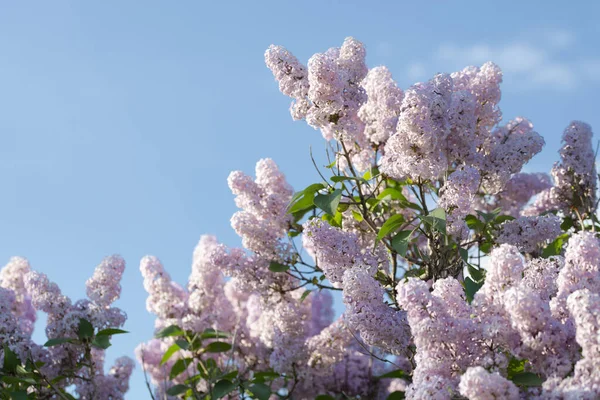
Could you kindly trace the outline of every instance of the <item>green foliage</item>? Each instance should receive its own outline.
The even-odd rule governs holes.
[[[34,400],[50,397],[39,397],[40,390],[43,389],[44,393],[51,391],[53,398],[78,400],[74,395],[66,391],[64,383],[67,379],[71,379],[76,376],[81,376],[81,370],[90,368],[91,354],[91,347],[106,349],[111,345],[110,340],[112,335],[127,333],[123,330],[115,328],[107,328],[96,332],[92,324],[87,319],[80,319],[76,331],[77,337],[63,338],[65,337],[52,338],[47,341],[44,346],[49,347],[69,345],[76,352],[82,355],[86,359],[76,363],[72,368],[64,371],[62,375],[50,379],[44,375],[40,369],[46,364],[42,362],[35,362],[31,359],[20,360],[7,344],[3,344],[4,361],[0,370],[0,399],[21,399]]]
[[[337,189],[332,192],[328,194],[317,194],[314,199],[314,205],[321,209],[326,213],[332,216],[336,216],[335,215],[342,196],[342,191],[339,189]]]

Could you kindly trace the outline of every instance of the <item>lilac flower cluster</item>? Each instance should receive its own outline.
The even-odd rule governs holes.
[[[560,210],[569,216],[574,209],[581,215],[586,216],[593,212],[597,205],[597,176],[595,162],[594,146],[592,142],[592,130],[588,124],[578,121],[572,121],[563,134],[563,146],[560,151],[561,162],[555,164],[551,172],[555,185],[546,189],[540,193],[531,205],[524,210],[523,215],[538,215],[547,211]]]
[[[156,257],[145,257],[140,265],[148,295],[147,309],[157,315],[156,329],[173,324],[196,333],[212,327],[234,333],[227,356],[209,355],[221,369],[236,368],[240,380],[251,380],[259,371],[280,374],[269,389],[289,398],[310,399],[320,394],[383,399],[393,390],[403,391],[408,399],[566,398],[575,393],[582,398],[598,398],[597,385],[600,242],[590,230],[598,227],[589,210],[595,210],[595,170],[590,150],[591,130],[586,124],[574,123],[565,132],[561,161],[549,175],[520,172],[545,143],[530,121],[520,116],[500,126],[501,70],[492,63],[438,76],[402,91],[386,67],[366,68],[364,45],[348,37],[341,46],[313,55],[305,66],[283,47],[271,45],[264,57],[282,92],[292,98],[291,115],[320,130],[336,157],[327,167],[335,176],[329,179],[322,175],[328,189],[299,191],[296,197],[272,159],[258,161],[255,179],[237,170],[227,179],[239,209],[230,222],[242,241],[242,248],[229,248],[212,237],[203,237],[197,247],[187,288],[173,282]],[[190,368],[171,381],[167,373],[178,360],[193,356],[205,361],[208,356],[183,349],[161,365],[162,356],[175,338],[154,339],[137,349],[138,356],[161,397],[175,384],[185,384],[195,372]],[[334,321],[333,302],[327,290],[340,290],[345,308],[342,315]],[[392,362],[413,380],[373,378],[390,370]],[[522,373],[544,384],[526,389],[515,376]],[[580,223],[569,226],[572,207],[580,211]],[[200,379],[195,389],[204,391],[210,383]],[[581,189],[588,200],[577,199],[575,188]],[[114,298],[113,292],[102,292],[102,298]],[[556,239],[554,245],[541,252],[543,246]]]
[[[541,248],[541,246],[553,240],[562,233],[561,224],[561,219],[551,214],[550,215],[529,217],[520,217],[514,220],[504,222],[500,227],[500,231],[497,236],[497,242],[510,244],[518,247],[521,252],[528,253],[532,253]]]
[[[475,195],[478,189],[480,181],[480,174],[474,167],[464,167],[463,169],[455,171],[448,177],[437,205],[446,209],[447,227],[447,232],[452,235],[464,239],[468,237],[469,231],[464,219],[472,210],[475,202]]]
[[[41,372],[50,380],[55,380],[54,386],[63,390],[68,386],[72,385],[81,398],[90,398],[93,393],[94,399],[106,400],[113,399],[123,399],[128,389],[128,381],[134,366],[132,360],[127,357],[120,358],[108,373],[104,374],[104,350],[94,349],[94,361],[96,368],[96,374],[92,376],[88,368],[77,362],[84,359],[84,349],[73,344],[63,344],[46,348],[33,342],[32,337],[37,310],[47,313],[46,335],[50,339],[65,338],[76,339],[80,320],[84,319],[90,322],[95,329],[118,328],[122,326],[126,319],[125,313],[111,304],[119,298],[121,289],[120,282],[125,265],[123,259],[118,256],[111,256],[104,259],[86,284],[88,298],[73,303],[46,275],[32,270],[27,260],[15,256],[0,272],[0,343],[7,344],[23,363],[27,361],[42,362]],[[50,388],[40,388],[39,396],[57,396]],[[0,348],[0,359],[4,358],[3,350]]]

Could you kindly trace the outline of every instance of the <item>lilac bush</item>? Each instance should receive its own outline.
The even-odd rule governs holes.
[[[590,126],[574,121],[565,130],[559,161],[548,175],[521,172],[525,164],[543,148],[544,141],[528,119],[518,116],[503,124],[499,107],[502,72],[493,62],[438,76],[402,91],[386,67],[366,68],[363,44],[350,37],[341,46],[313,55],[305,66],[282,46],[269,46],[264,57],[283,93],[292,98],[291,116],[322,132],[330,161],[318,170],[320,180],[295,194],[271,159],[258,161],[255,179],[236,171],[228,177],[239,210],[230,221],[244,248],[229,248],[203,236],[195,255],[188,291],[181,288],[160,268],[153,272],[142,262],[143,273],[149,292],[148,310],[157,314],[155,339],[138,347],[137,354],[155,389],[154,398],[305,399],[441,399],[600,398],[599,340],[600,244],[598,237],[595,156]],[[330,292],[341,291],[344,313],[335,320]]]
[[[139,265],[148,294],[147,309],[156,316],[154,338],[135,349],[153,399],[501,399],[600,399],[600,248],[595,154],[591,126],[575,120],[565,129],[559,159],[549,174],[522,172],[524,166],[545,144],[528,119],[517,115],[504,124],[500,107],[502,70],[491,62],[436,76],[404,90],[398,87],[386,67],[367,68],[365,46],[349,37],[340,46],[312,56],[305,65],[282,46],[269,46],[264,57],[282,93],[292,98],[290,110],[293,120],[304,120],[324,135],[328,164],[316,168],[320,180],[295,193],[273,159],[259,160],[254,177],[236,170],[227,179],[239,210],[231,217],[231,226],[241,238],[242,247],[230,248],[211,236],[202,236],[193,254],[190,278],[186,286],[174,282],[158,258],[147,255]],[[41,399],[48,393],[81,398],[115,399],[124,396],[132,363],[121,358],[107,374],[102,370],[104,338],[123,331],[124,314],[110,305],[119,297],[123,260],[114,256],[104,261],[88,282],[88,299],[72,304],[46,276],[29,271],[27,262],[15,258],[0,275],[0,311],[3,360],[15,359],[3,368],[2,390],[22,390]],[[48,346],[38,346],[30,340],[37,309],[48,313]],[[333,292],[341,292],[343,315],[335,318]],[[19,366],[34,383],[16,381]]]

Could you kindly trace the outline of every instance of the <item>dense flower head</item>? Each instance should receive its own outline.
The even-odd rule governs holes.
[[[504,214],[512,216],[516,218],[520,215],[521,211],[525,207],[532,197],[544,190],[549,189],[552,185],[549,175],[542,173],[516,173],[508,181],[501,192],[497,196],[497,202],[495,206],[500,208]]]
[[[30,296],[25,286],[25,276],[32,270],[27,260],[21,257],[12,257],[7,265],[0,270],[0,287],[12,290],[15,297],[12,312],[15,317],[18,318],[20,327],[26,335],[30,335],[33,331],[35,322],[37,318],[35,309],[32,304]]]
[[[438,205],[446,209],[447,217],[447,230],[449,234],[462,238],[468,237],[468,229],[463,219],[472,211],[476,193],[480,182],[480,174],[475,168],[467,166],[450,174],[442,190]]]
[[[375,280],[367,270],[359,267],[354,267],[345,272],[343,278],[343,300],[346,307],[345,320],[349,328],[358,332],[366,344],[377,346],[392,354],[402,354],[407,345],[408,339],[406,316],[403,311],[394,310],[384,303],[384,291],[380,284]]]
[[[483,167],[485,171],[483,178],[483,188],[492,193],[496,193],[500,192],[513,174],[520,172],[525,163],[529,161],[532,157],[541,151],[545,143],[544,139],[536,132],[533,129],[533,124],[522,116],[517,118],[502,126],[493,131],[488,144],[489,149],[489,153],[486,157]]]
[[[365,124],[365,134],[373,144],[384,144],[391,135],[395,133],[397,123],[403,97],[403,92],[395,83],[389,70],[385,66],[371,68],[361,84],[367,95],[367,101],[363,104],[359,110],[358,115]]]
[[[525,253],[531,253],[541,248],[541,246],[553,240],[562,233],[561,224],[561,219],[554,215],[551,214],[543,216],[521,217],[514,220],[504,222],[500,227],[500,231],[497,238],[497,243],[504,243],[516,246],[521,251]]]
[[[121,293],[121,288],[120,281],[125,268],[125,262],[121,256],[112,256],[104,259],[102,263],[97,267],[92,277],[86,282],[87,294],[90,300],[101,306],[108,306],[118,299]]]
[[[492,400],[499,399],[516,400],[520,399],[518,387],[512,382],[508,380],[496,372],[492,374],[480,366],[469,368],[461,378],[459,386],[460,394],[466,397],[470,400]]]
[[[140,270],[144,279],[144,287],[149,294],[146,304],[148,311],[153,313],[162,319],[181,319],[185,312],[188,293],[178,284],[170,279],[170,275],[165,270],[162,264],[158,258],[150,256],[145,256],[140,263]]]
[[[436,75],[433,79],[425,83],[416,84],[405,92],[397,127],[397,132],[388,139],[381,162],[381,171],[397,179],[402,179],[408,176],[414,179],[436,179],[446,170],[448,161],[444,150],[445,142],[449,132],[449,123],[446,111],[450,105],[452,94],[452,79],[447,75]]]
[[[292,217],[287,212],[287,208],[293,193],[292,189],[272,159],[263,159],[256,164],[256,181],[239,171],[235,171],[230,174],[228,180],[229,186],[235,196],[236,205],[242,209],[233,215],[231,222],[232,226],[241,238],[244,247],[264,257],[275,260],[282,260],[289,256],[290,249],[288,244],[281,240],[285,235]]]
[[[502,72],[498,66],[491,62],[487,62],[480,67],[470,66],[460,71],[451,74],[454,84],[455,91],[468,91],[475,97],[477,105],[476,112],[478,131],[477,135],[481,136],[485,136],[487,131],[496,125],[501,119],[502,115],[498,105],[501,98],[500,84],[502,81]]]
[[[561,269],[556,281],[558,290],[557,294],[551,301],[552,310],[555,316],[564,320],[568,317],[568,313],[566,299],[574,292],[581,289],[586,289],[590,290],[594,293],[600,293],[600,242],[592,232],[581,232],[574,235],[569,239],[565,254],[565,266]]]
[[[552,175],[554,179],[556,195],[564,208],[574,206],[584,213],[589,213],[596,201],[597,181],[594,147],[592,141],[593,134],[590,125],[574,120],[565,130],[563,134],[563,146],[560,151],[561,161],[552,168]]]
[[[360,246],[360,241],[358,235],[352,232],[348,232],[331,226],[327,222],[316,219],[308,220],[304,225],[304,230],[303,241],[304,247],[314,255],[328,280],[334,284],[340,284],[343,280],[343,276],[346,270],[356,266],[372,271],[379,265],[380,261],[371,251]]]

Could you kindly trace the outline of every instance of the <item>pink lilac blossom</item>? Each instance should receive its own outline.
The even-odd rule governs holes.
[[[355,339],[350,332],[345,326],[343,318],[340,318],[322,330],[316,335],[311,337],[306,341],[307,357],[304,374],[311,375],[326,375],[331,373],[334,366],[342,360],[347,350]]]
[[[595,206],[597,191],[595,159],[594,147],[592,141],[593,134],[590,125],[574,120],[565,130],[563,134],[563,146],[560,151],[561,162],[555,165],[552,170],[552,175],[554,179],[556,194],[564,209],[572,205],[586,213],[590,212]]]
[[[125,261],[119,256],[112,256],[104,259],[102,263],[96,268],[93,275],[86,283],[87,294],[88,298],[100,306],[107,307],[120,297],[121,291],[120,281],[125,268]]]
[[[16,301],[14,293],[12,290],[0,287],[0,343],[6,345],[22,359],[24,360],[27,354],[27,348],[29,344],[29,334],[27,334],[20,329],[19,323],[12,311]],[[4,350],[0,347],[0,358],[4,359]]]
[[[558,291],[555,297],[551,300],[550,305],[554,316],[564,321],[568,319],[567,298],[574,292],[581,289],[587,289],[595,293],[600,293],[600,242],[592,232],[580,232],[573,235],[568,242],[565,253],[565,264],[558,275],[557,282]]]
[[[446,210],[447,226],[447,230],[448,234],[464,239],[468,236],[469,231],[464,219],[472,210],[475,197],[480,181],[480,173],[474,168],[468,166],[451,173],[441,191],[441,195],[437,204]]]
[[[310,295],[311,299],[311,317],[309,323],[309,336],[313,336],[318,334],[321,332],[332,323],[335,315],[335,312],[333,306],[333,297],[329,291],[323,290]]]
[[[429,284],[416,278],[409,278],[404,282],[400,282],[397,287],[397,300],[400,306],[407,311],[407,316],[416,349],[415,361],[416,367],[413,373],[413,381],[406,391],[407,398],[411,399],[430,398],[449,399],[456,390],[461,372],[486,354],[476,338],[479,334],[475,319],[471,318],[470,308],[466,302],[463,290],[459,282],[453,278],[447,278],[436,281],[432,293],[429,289]]]
[[[279,83],[279,88],[282,93],[295,99],[293,100],[290,110],[293,118],[296,120],[305,118],[310,105],[307,99],[309,85],[308,82],[308,75],[306,67],[299,62],[290,52],[281,46],[271,45],[265,53],[265,61],[268,68],[272,71],[275,78]]]
[[[325,138],[329,140],[335,136],[340,137],[339,133],[354,136],[360,132],[363,123],[356,117],[358,110],[367,97],[359,84],[368,72],[364,61],[366,53],[363,44],[352,38],[346,38],[341,48],[331,48],[327,52],[313,55],[308,61],[308,73],[309,87],[308,96],[313,106],[309,109],[306,119],[310,126],[321,129]]]
[[[498,399],[515,400],[520,399],[519,391],[515,384],[502,376],[498,372],[491,373],[479,366],[470,368],[464,373],[460,380],[459,389],[460,394],[471,400],[494,400]]]
[[[293,191],[272,159],[262,159],[256,165],[256,181],[239,171],[235,171],[231,173],[228,179],[229,186],[236,197],[235,201],[237,206],[242,209],[234,214],[231,219],[232,226],[236,232],[242,239],[244,247],[263,257],[273,260],[283,261],[290,257],[291,250],[290,245],[282,240],[286,235],[292,216],[287,213],[287,208],[292,196]]]
[[[303,239],[303,245],[316,259],[319,266],[323,271],[328,280],[334,285],[338,285],[342,283],[345,271],[355,266],[358,266],[374,273],[376,268],[387,261],[379,259],[378,255],[371,252],[371,248],[360,246],[358,234],[346,231],[333,227],[323,220],[313,219],[308,221],[304,224]]]
[[[144,287],[149,295],[146,302],[148,311],[153,313],[163,320],[174,320],[175,324],[182,318],[187,311],[186,302],[187,304],[188,293],[178,284],[171,280],[170,276],[165,270],[162,264],[158,258],[151,256],[145,256],[140,263],[140,270],[144,279]]]
[[[540,152],[545,143],[544,139],[536,132],[533,129],[533,124],[525,118],[517,117],[506,125],[499,127],[493,131],[488,144],[489,149],[489,154],[485,158],[483,169],[486,174],[482,174],[484,189],[493,194],[500,192],[513,174],[520,172],[521,168],[536,154]]]
[[[498,66],[491,62],[487,62],[480,67],[471,66],[467,67],[460,71],[451,74],[455,91],[468,91],[475,97],[477,105],[475,112],[478,132],[476,132],[476,136],[485,137],[489,134],[490,129],[499,123],[502,117],[498,104],[501,98],[500,84],[502,81],[502,72]]]
[[[516,218],[520,215],[521,211],[525,207],[532,197],[544,190],[549,189],[552,185],[550,178],[548,174],[540,173],[517,173],[512,176],[506,184],[501,192],[496,195],[497,201],[494,208],[497,207],[501,208],[503,214],[512,216]]]
[[[194,251],[192,269],[188,282],[188,313],[183,319],[184,328],[200,332],[210,327],[226,331],[233,330],[235,323],[235,313],[230,311],[232,306],[224,294],[225,279],[221,271],[211,261],[211,253],[218,245],[217,239],[213,236],[204,235],[200,240]]]
[[[511,326],[519,333],[522,342],[519,356],[527,360],[532,366],[532,370],[544,376],[564,376],[571,370],[572,362],[577,356],[577,349],[569,343],[569,329],[558,320],[552,316],[548,302],[534,290],[522,285],[507,290],[504,299],[504,307],[510,318]]]
[[[486,136],[480,133],[477,128],[477,123],[476,110],[478,106],[477,101],[474,95],[467,91],[452,92],[452,99],[448,114],[450,129],[447,139],[445,151],[450,162],[457,165],[472,164],[477,164],[481,155],[479,151],[483,144]]]
[[[12,313],[19,321],[20,329],[27,335],[31,335],[33,331],[35,322],[37,318],[35,310],[31,302],[31,297],[27,291],[24,280],[25,275],[31,271],[31,267],[26,259],[19,257],[13,257],[6,266],[0,270],[0,286],[13,291],[15,298]]]
[[[541,215],[547,212],[556,210],[561,208],[561,201],[557,195],[557,191],[555,187],[551,187],[540,192],[529,205],[526,206],[521,213],[522,216],[536,216]]]
[[[346,306],[345,321],[351,330],[360,332],[360,336],[366,344],[376,346],[392,354],[403,354],[408,344],[409,338],[408,326],[405,312],[393,309],[384,302],[384,290],[368,271],[358,265],[345,271],[343,277],[343,301]]]
[[[568,297],[567,306],[576,328],[576,341],[581,347],[581,354],[583,358],[576,362],[572,376],[562,379],[557,377],[546,380],[543,385],[543,398],[554,399],[579,399],[590,400],[600,398],[600,337],[598,333],[600,329],[600,297],[597,292],[592,292],[586,288],[574,292]]]
[[[448,167],[448,161],[444,151],[449,129],[447,110],[450,105],[452,94],[452,81],[449,76],[440,74],[428,82],[416,84],[405,92],[396,133],[389,138],[384,149],[384,155],[380,161],[380,170],[392,177],[400,180],[408,176],[414,179],[437,179]]]
[[[556,281],[560,271],[564,264],[564,258],[559,256],[556,256],[548,258],[536,258],[528,261],[523,272],[523,278],[520,285],[533,289],[544,301],[548,301],[553,297],[554,297],[558,290]]]
[[[404,95],[402,90],[398,88],[389,70],[386,67],[382,66],[371,69],[360,85],[365,89],[367,96],[367,100],[358,111],[358,115],[365,124],[365,134],[373,144],[383,145],[391,135],[395,133],[402,100]]]
[[[514,220],[504,222],[500,227],[496,241],[499,243],[504,243],[516,246],[521,251],[525,253],[532,253],[541,249],[542,246],[552,241],[562,233],[561,224],[561,218],[551,214],[543,216],[521,217]]]

